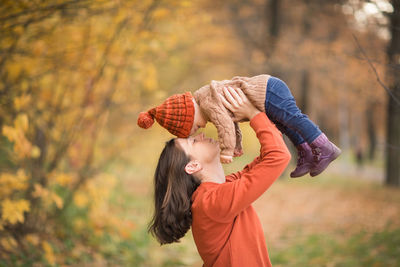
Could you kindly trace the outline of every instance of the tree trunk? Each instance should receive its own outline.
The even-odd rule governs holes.
[[[275,49],[279,35],[280,31],[280,0],[270,0],[266,2],[268,2],[265,6],[265,19],[266,25],[269,29],[267,36],[267,44],[269,44],[270,48],[264,51],[264,52],[268,58],[271,55]]]
[[[280,7],[279,9],[280,1],[281,0],[272,0],[268,1],[270,2],[268,6],[267,4],[267,17],[269,17],[270,18],[269,29],[270,36],[274,39],[276,39],[279,35],[279,24],[280,26],[279,19],[279,13]]]
[[[300,108],[302,112],[302,113],[307,114],[307,113],[309,110],[309,105],[308,105],[310,85],[310,74],[308,70],[303,70],[302,76],[301,87],[301,99]]]
[[[376,129],[374,121],[374,117],[373,115],[375,111],[376,105],[375,101],[371,101],[370,103],[369,101],[365,114],[366,118],[368,141],[369,144],[368,149],[368,156],[369,160],[373,160],[375,159],[376,147],[377,140]]]
[[[388,76],[390,80],[390,85],[389,87],[394,97],[389,96],[387,114],[387,135],[386,158],[386,172],[385,183],[390,186],[400,187],[400,105],[395,98],[400,99],[400,77],[399,72],[400,66],[399,62],[400,58],[400,0],[392,0],[393,12],[390,16],[390,23],[391,39],[387,50],[388,62],[389,60],[388,69]]]

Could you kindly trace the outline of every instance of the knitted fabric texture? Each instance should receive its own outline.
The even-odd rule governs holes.
[[[189,136],[194,120],[194,107],[193,98],[190,92],[185,92],[187,93],[173,95],[169,97],[160,105],[145,112],[140,112],[137,123],[139,126],[145,129],[149,128],[154,123],[154,119],[163,127],[168,130],[172,134],[181,138],[185,138]]]
[[[234,76],[231,80],[213,81],[209,84],[205,85],[194,92],[193,96],[202,111],[206,116],[217,128],[221,151],[221,155],[233,156],[235,148],[239,151],[242,149],[241,144],[241,132],[238,123],[234,123],[232,119],[233,115],[230,111],[225,108],[220,99],[219,94],[223,95],[223,88],[227,86],[235,88],[240,88],[248,98],[260,111],[265,112],[265,108],[266,90],[268,81],[271,76],[266,74],[262,74],[256,76],[250,77]]]

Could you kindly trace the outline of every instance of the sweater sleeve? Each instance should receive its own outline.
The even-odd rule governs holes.
[[[268,118],[265,113],[261,112],[250,121],[251,126],[254,130],[261,145],[260,154],[253,162],[249,164],[240,172],[234,174],[233,181],[216,186],[214,190],[208,191],[203,200],[204,208],[207,215],[212,219],[219,222],[227,222],[231,220],[247,207],[265,192],[282,173],[290,161],[291,156],[283,140],[282,135],[275,126]]]

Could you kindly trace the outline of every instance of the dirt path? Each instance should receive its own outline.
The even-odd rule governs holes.
[[[332,172],[323,177],[317,178],[328,180],[321,182],[314,178],[305,178],[301,180],[278,181],[258,200],[254,204],[264,228],[269,243],[279,244],[281,236],[297,238],[314,233],[340,232],[348,234],[364,231],[373,232],[381,230],[388,225],[392,227],[400,227],[400,190],[380,186],[378,183],[362,182],[351,180],[347,181],[342,178],[339,183],[335,183],[336,174]]]

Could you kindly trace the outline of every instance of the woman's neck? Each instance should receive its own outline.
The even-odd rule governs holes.
[[[223,168],[221,163],[218,162],[218,164],[213,164],[205,165],[201,171],[199,177],[200,175],[201,182],[208,182],[221,183],[219,184],[225,183],[225,176]]]

